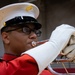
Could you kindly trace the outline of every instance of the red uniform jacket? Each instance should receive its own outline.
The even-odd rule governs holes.
[[[0,59],[0,75],[37,75],[39,71],[38,68],[36,61],[31,57],[28,55],[23,55],[19,57],[13,55],[7,54],[6,53],[1,61]],[[47,70],[45,70],[39,75],[54,75]]]

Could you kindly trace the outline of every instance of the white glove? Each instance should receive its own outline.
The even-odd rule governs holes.
[[[60,26],[57,27],[52,33],[49,41],[51,42],[57,43],[58,46],[57,47],[60,47],[61,50],[65,48],[65,46],[69,43],[69,41],[72,35],[74,35],[75,32],[75,28],[69,25],[66,24],[63,24]],[[60,41],[60,40],[62,40]],[[63,47],[63,48],[62,47]],[[62,49],[61,49],[62,48]]]
[[[64,50],[62,50],[63,55],[64,55],[71,60],[73,60],[71,61],[75,63],[75,34],[72,35],[74,36],[72,36],[68,45]]]
[[[33,57],[36,61],[38,65],[39,71],[40,74],[54,59],[58,56],[60,52],[68,43],[71,36],[75,31],[75,28],[71,26],[64,24],[62,25],[57,27],[52,33],[50,40],[44,44],[41,45],[27,51],[21,54],[24,55],[22,54],[27,54]]]
[[[73,61],[75,60],[75,44],[73,45],[67,46],[63,51],[63,55],[65,55],[65,56]]]

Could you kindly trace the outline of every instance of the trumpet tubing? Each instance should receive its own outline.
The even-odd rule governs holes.
[[[37,44],[40,45],[45,43],[48,42],[48,38],[47,40],[38,41]]]

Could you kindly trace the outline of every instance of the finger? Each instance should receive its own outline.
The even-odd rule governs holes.
[[[75,48],[74,50],[69,53],[68,53],[66,57],[69,58],[74,59],[75,55]]]
[[[75,44],[73,45],[67,46],[63,51],[62,49],[62,53],[65,55],[66,55],[71,52],[71,51],[75,49]]]
[[[75,63],[75,56],[72,60],[73,63]]]
[[[73,63],[75,63],[75,60],[73,60]]]
[[[69,44],[75,44],[75,32],[71,37]]]

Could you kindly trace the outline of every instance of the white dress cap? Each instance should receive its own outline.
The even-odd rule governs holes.
[[[32,17],[36,19],[39,15],[39,10],[37,6],[31,3],[28,3],[25,2],[21,3],[16,3],[5,6],[1,8],[0,9],[0,30],[3,26],[4,28],[4,23],[9,20],[15,17],[20,16],[28,16]]]

